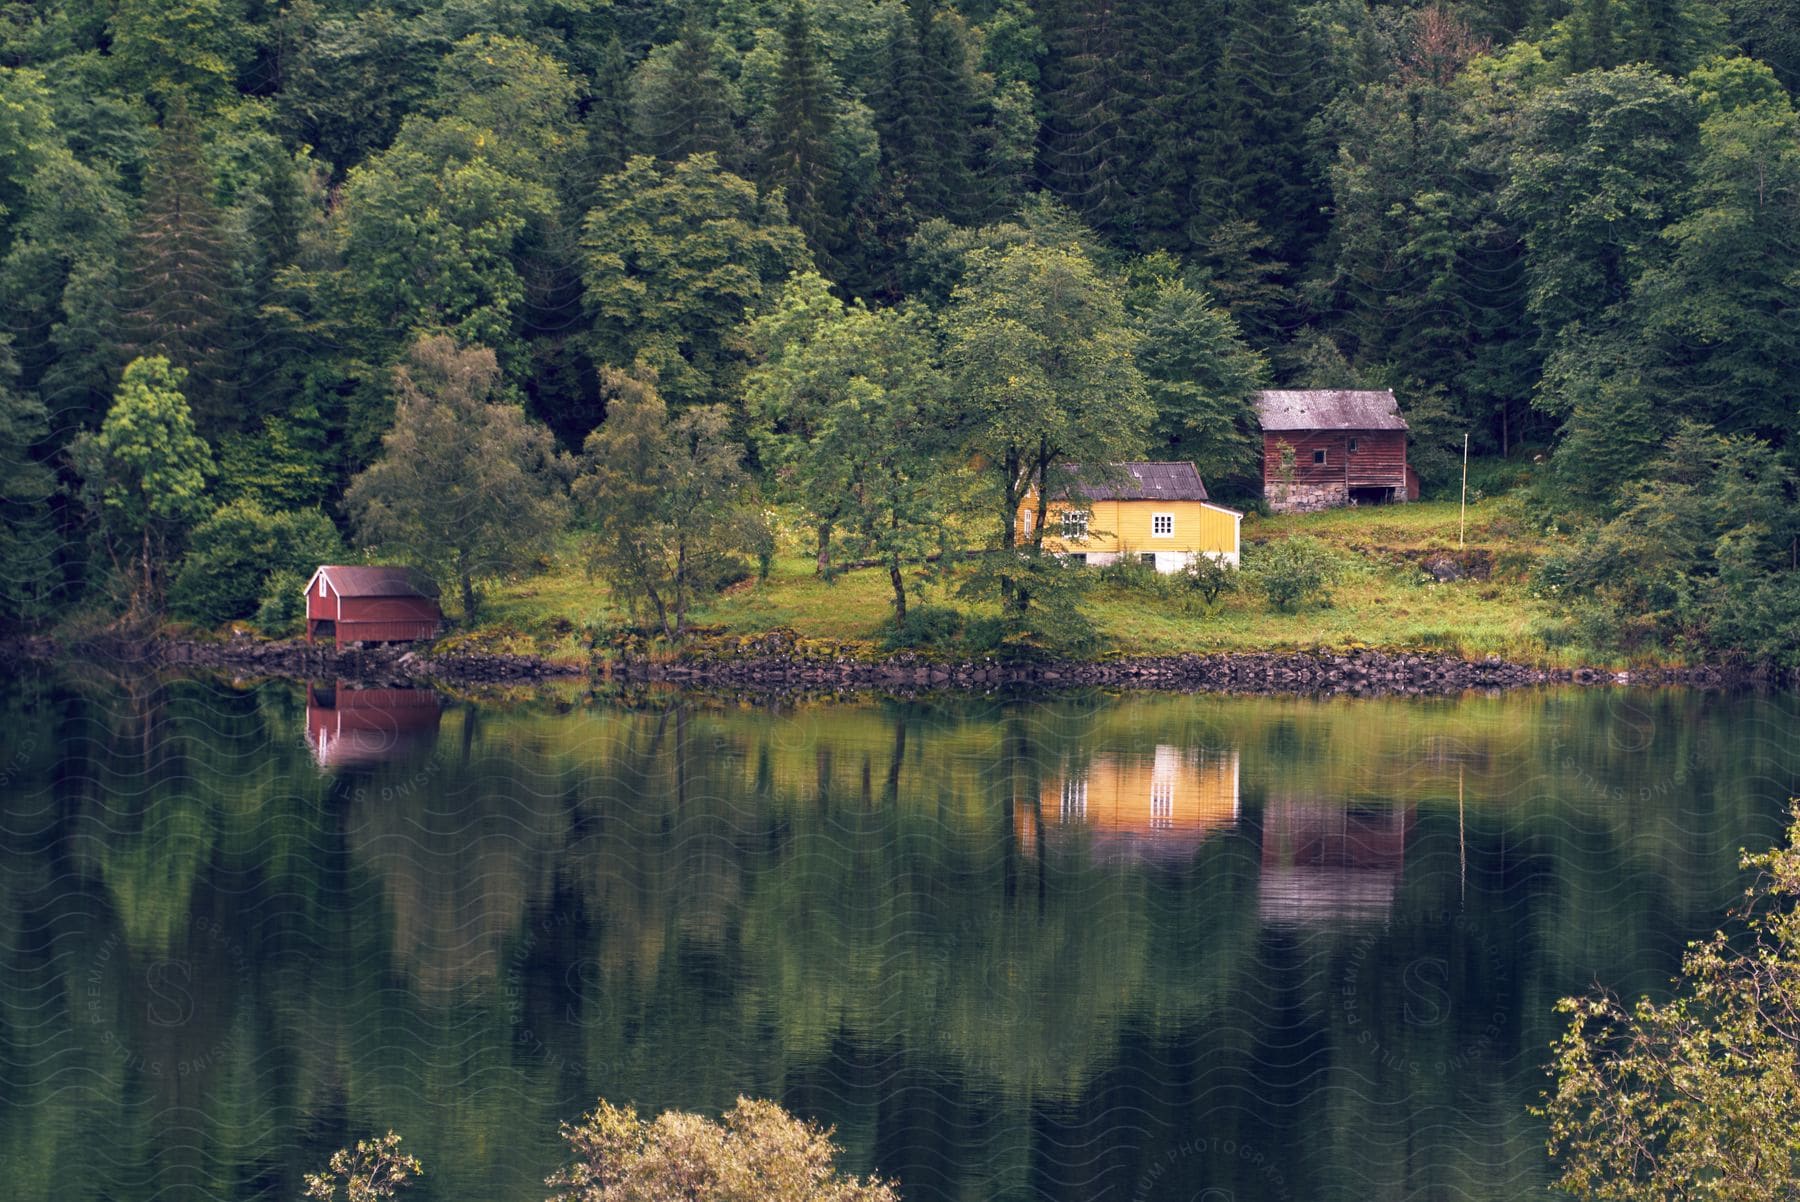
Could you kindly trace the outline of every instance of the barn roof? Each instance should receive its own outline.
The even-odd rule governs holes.
[[[394,596],[434,598],[435,594],[428,581],[414,569],[402,566],[322,565],[308,582],[308,591],[320,574],[324,575],[331,590],[344,597],[369,597]]]
[[[1088,500],[1136,500],[1205,501],[1210,498],[1193,462],[1132,462],[1114,465],[1109,469],[1087,473],[1078,465],[1068,465],[1064,473],[1080,482],[1079,492]],[[1065,498],[1070,490],[1064,487],[1055,494]]]
[[[1268,431],[1324,429],[1374,430],[1408,430],[1392,390],[1270,390],[1257,394],[1262,428]]]

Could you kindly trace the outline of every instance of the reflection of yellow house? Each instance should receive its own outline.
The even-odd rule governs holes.
[[[1190,851],[1211,834],[1235,825],[1239,810],[1237,752],[1204,756],[1197,750],[1158,744],[1150,756],[1103,753],[1083,763],[1067,764],[1060,774],[1044,777],[1035,808],[1027,802],[1015,808],[1015,830],[1023,851],[1034,850],[1040,838],[1082,832],[1091,838],[1095,850],[1129,854],[1159,851]]]
[[[1055,493],[1046,507],[1044,549],[1100,565],[1135,556],[1164,573],[1180,572],[1201,553],[1235,566],[1239,561],[1239,528],[1243,513],[1212,503],[1193,463],[1126,463],[1087,476],[1072,468],[1077,487]],[[1036,517],[1036,492],[1026,497],[1017,517],[1021,542],[1031,538]]]

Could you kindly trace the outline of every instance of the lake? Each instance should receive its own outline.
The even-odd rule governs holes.
[[[1774,842],[1800,777],[1795,698],[1601,690],[1393,700],[1125,696],[748,704],[662,693],[470,703],[419,691],[111,679],[91,669],[0,685],[0,1157],[7,1196],[20,1200],[291,1199],[336,1146],[393,1128],[425,1164],[416,1200],[537,1200],[560,1157],[557,1123],[607,1099],[718,1113],[740,1094],[769,1097],[835,1128],[847,1168],[898,1177],[905,1199],[1457,1199],[1540,1197],[1550,1174],[1535,1118],[1557,998],[1600,982],[1629,994],[1666,987],[1685,941],[1712,930],[1743,887],[1737,850]]]

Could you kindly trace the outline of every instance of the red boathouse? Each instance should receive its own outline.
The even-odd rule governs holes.
[[[309,643],[322,634],[332,636],[338,649],[352,643],[420,641],[435,638],[442,620],[440,607],[430,592],[428,582],[411,568],[388,566],[344,566],[328,565],[319,567],[306,586],[307,615],[306,632]]]

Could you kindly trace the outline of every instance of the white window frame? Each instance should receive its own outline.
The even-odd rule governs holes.
[[[1175,516],[1173,512],[1154,512],[1151,517],[1151,536],[1157,538],[1174,538]],[[1167,529],[1158,529],[1165,524]]]
[[[1062,823],[1066,824],[1085,821],[1087,815],[1088,781],[1085,773],[1078,776],[1072,774],[1065,777],[1062,783],[1060,817]]]
[[[1150,793],[1150,825],[1152,829],[1173,829],[1173,819],[1174,781],[1163,778],[1153,778]]]
[[[1329,465],[1328,450],[1323,448],[1315,448],[1313,456],[1313,461],[1314,465]]]
[[[1061,540],[1065,542],[1085,542],[1088,538],[1090,515],[1086,510],[1068,509],[1060,513],[1061,531]]]

